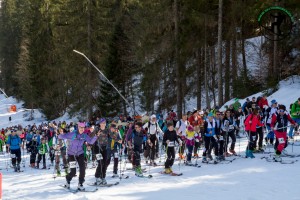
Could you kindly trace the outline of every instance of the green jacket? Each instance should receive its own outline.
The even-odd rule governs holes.
[[[40,144],[38,148],[38,150],[39,154],[43,155],[47,153],[48,153],[48,148],[46,143],[44,144]]]
[[[241,107],[241,103],[239,101],[235,101],[235,103],[233,105],[234,110],[237,111],[238,111],[238,108]]]
[[[300,118],[300,105],[298,103],[298,99],[292,106],[291,113],[291,117],[294,118]]]

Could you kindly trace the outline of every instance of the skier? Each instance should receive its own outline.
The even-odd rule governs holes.
[[[265,125],[260,122],[260,118],[258,116],[258,109],[254,109],[252,113],[249,115],[247,117],[245,121],[245,131],[247,132],[248,136],[248,145],[246,151],[246,157],[253,158],[255,158],[254,154],[253,156],[253,151],[255,147],[256,135],[256,130],[257,126],[263,126]]]
[[[186,135],[187,135],[185,142],[186,140],[186,147],[188,151],[186,164],[188,165],[191,164],[191,160],[193,149],[195,142],[196,138],[198,140],[200,140],[200,138],[199,134],[194,131],[194,127],[191,125],[189,125],[187,129]]]
[[[234,112],[234,116],[236,120],[236,126],[235,133],[237,138],[241,138],[240,134],[239,136],[240,128],[240,123],[243,116],[243,112],[241,106],[240,108],[239,106],[238,111]]]
[[[29,135],[28,133],[29,139],[31,136],[31,140],[28,144],[28,152],[32,153],[30,155],[30,167],[35,168],[36,156],[38,152],[39,141],[40,141],[39,135],[36,134],[32,132]]]
[[[41,141],[41,143],[38,148],[38,159],[36,164],[36,168],[39,169],[39,164],[42,159],[43,159],[43,168],[41,169],[46,169],[46,153],[48,153],[49,149],[48,144],[47,146],[45,138],[42,138]]]
[[[222,132],[222,121],[223,119],[221,117],[221,112],[219,111],[216,112],[215,120],[216,124],[215,131],[217,138],[218,145],[217,148],[219,149],[217,149],[219,157],[219,160],[225,160],[224,153],[224,132]]]
[[[159,134],[163,135],[163,131],[160,129],[159,125],[156,121],[156,115],[152,115],[150,118],[150,121],[146,123],[143,127],[144,129],[148,128],[148,136],[151,142],[150,143],[146,143],[146,149],[144,153],[144,157],[147,159],[151,158],[150,159],[150,165],[154,166],[158,166],[157,165],[154,160],[159,146],[158,147],[159,138],[158,134]]]
[[[300,124],[300,98],[299,96],[298,100],[293,103],[291,110],[291,116],[294,121],[298,124]],[[293,135],[294,127],[292,126],[289,131],[289,136],[292,140],[294,133]],[[297,130],[297,129],[298,128],[294,129]]]
[[[224,116],[222,128],[225,133],[226,133],[225,138],[226,139],[225,144],[225,153],[224,153],[226,157],[230,156],[231,154],[236,155],[236,153],[234,149],[235,147],[236,140],[235,131],[235,127],[236,125],[234,117],[230,114],[232,114],[230,110],[227,110],[226,113],[225,118]],[[229,151],[230,153],[227,152],[228,148],[229,136],[231,139],[231,145],[229,149]]]
[[[52,139],[52,146],[55,152],[54,151],[55,157],[55,168],[57,172],[57,176],[61,176],[60,165],[60,157],[62,157],[64,167],[66,175],[68,172],[68,167],[66,153],[66,144],[65,140],[59,139],[58,136],[59,135],[64,133],[63,129],[61,128],[60,127]]]
[[[106,168],[109,166],[111,159],[112,156],[114,161],[113,172],[113,176],[111,177],[118,177],[118,168],[119,154],[122,144],[122,140],[118,130],[116,126],[116,124],[111,124],[110,127],[109,137],[108,140],[107,152],[108,158],[107,156]]]
[[[21,154],[21,150],[20,148],[22,144],[20,137],[16,134],[17,132],[16,128],[15,130],[14,128],[11,133],[8,137],[7,143],[6,143],[8,148],[10,149],[10,152],[12,160],[12,164],[14,168],[15,172],[20,172]]]
[[[278,110],[275,114],[272,115],[271,126],[272,131],[274,131],[276,138],[276,140],[274,148],[276,150],[276,154],[274,155],[274,159],[276,162],[280,162],[281,161],[281,157],[280,156],[283,149],[285,148],[287,136],[287,132],[288,120],[293,126],[297,126],[298,125],[290,116],[286,111],[286,107],[283,105],[279,105]]]
[[[149,138],[148,140],[148,135],[143,133],[142,127],[142,123],[140,122],[136,122],[134,128],[134,129],[132,132],[132,134],[128,135],[127,139],[128,143],[128,146],[129,150],[133,151],[133,160],[132,158],[134,169],[135,167],[135,175],[139,177],[142,177],[143,175],[140,162],[140,154],[142,150],[142,146],[144,139],[146,140],[149,145],[152,144],[150,140]]]
[[[100,118],[98,122],[100,126],[100,128],[97,134],[98,136],[98,138],[94,144],[94,149],[95,157],[98,163],[98,165],[95,172],[95,176],[96,180],[95,185],[103,185],[107,184],[106,179],[106,172],[107,168],[106,165],[106,161],[108,156],[107,153],[108,141],[109,131],[106,127],[106,121],[104,118]]]
[[[263,141],[264,134],[263,131],[263,126],[262,126],[258,124],[256,127],[256,137],[254,143],[254,148],[255,146],[254,152],[264,152],[263,147],[262,149]],[[263,113],[259,106],[257,106],[258,113],[257,115],[258,121],[259,119],[260,124],[263,124]]]
[[[165,173],[168,174],[173,173],[172,169],[173,163],[174,165],[175,153],[175,140],[181,147],[182,143],[181,140],[178,139],[176,131],[174,129],[174,125],[172,121],[170,121],[167,123],[168,129],[165,133],[163,139],[163,144],[166,144],[166,150],[167,158],[165,164]]]
[[[201,117],[196,109],[195,108],[192,114],[189,118],[188,120],[190,125],[194,126],[193,127],[193,129],[198,135],[202,134],[200,132],[200,126],[202,126],[204,122],[203,121],[202,117]],[[194,144],[194,157],[198,157],[198,149],[200,146],[200,141],[199,139],[195,139]]]
[[[180,159],[184,159],[185,144],[186,132],[189,121],[188,123],[187,119],[187,115],[182,115],[182,119],[177,122],[176,125],[176,129],[178,137],[182,142],[182,144],[180,148],[179,149],[179,157]]]
[[[213,117],[213,113],[209,113],[208,115],[208,119],[204,122],[204,131],[205,129],[204,137],[204,141],[205,147],[203,153],[203,157],[202,162],[207,162],[207,160],[206,155],[210,147],[211,144],[214,149],[215,155],[214,161],[215,163],[219,161],[219,157],[218,146],[217,142],[216,129],[217,125],[215,120]]]
[[[78,163],[80,172],[79,177],[78,190],[82,191],[86,189],[83,186],[85,175],[85,168],[84,155],[83,146],[85,141],[90,144],[92,144],[97,140],[97,136],[90,138],[87,134],[83,134],[83,133],[85,129],[85,123],[83,122],[79,122],[78,124],[78,128],[76,131],[67,133],[65,134],[61,134],[57,137],[60,139],[66,139],[70,140],[70,145],[67,150],[69,165],[70,169],[70,173],[66,175],[66,182],[65,187],[69,189],[70,187],[70,182],[75,175],[76,173],[76,162]]]
[[[266,116],[266,127],[269,132],[268,133],[265,139],[266,143],[268,143],[268,142],[272,145],[273,145],[274,139],[274,132],[272,131],[270,126],[271,124],[272,115],[276,113],[277,111],[277,102],[274,98],[271,102],[272,105],[266,110],[267,115]]]

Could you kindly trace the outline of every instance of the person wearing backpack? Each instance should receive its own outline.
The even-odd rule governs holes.
[[[143,172],[141,168],[141,162],[140,164],[141,157],[140,159],[140,154],[142,150],[142,146],[144,141],[146,140],[146,142],[150,145],[151,142],[149,138],[148,140],[148,134],[144,134],[143,128],[142,125],[143,125],[142,122],[139,121],[134,124],[134,129],[131,134],[127,136],[128,148],[129,150],[133,152],[132,155],[132,164],[135,171],[135,175],[139,177],[141,177],[143,176]]]
[[[17,130],[15,129],[13,129],[8,137],[7,143],[6,144],[10,151],[12,164],[14,168],[15,172],[16,172],[20,171],[21,155],[21,150],[20,148],[22,144],[20,137],[16,134],[17,132]]]
[[[62,128],[58,128],[58,130],[55,134],[52,139],[52,146],[55,152],[54,151],[55,159],[55,168],[57,172],[57,176],[61,176],[60,165],[60,157],[62,157],[64,169],[65,169],[65,172],[67,175],[68,171],[67,161],[66,152],[66,146],[67,146],[64,140],[60,139],[58,139],[59,134],[63,134],[64,132]]]
[[[291,111],[291,116],[294,121],[298,124],[300,124],[300,98],[299,96],[298,100],[293,103],[292,107],[290,113]],[[289,133],[289,137],[292,138],[293,138],[293,134],[294,128],[293,126],[291,127],[290,128]],[[297,130],[297,128],[294,129]]]
[[[257,99],[257,103],[261,110],[263,110],[266,106],[269,107],[268,100],[267,99],[267,95],[263,95],[260,99],[258,97]]]
[[[266,127],[268,131],[268,133],[265,139],[266,143],[268,143],[269,142],[272,146],[274,142],[274,133],[271,129],[271,123],[272,115],[276,113],[277,111],[277,102],[274,98],[271,102],[271,107],[267,108],[266,113],[267,114],[266,117]]]
[[[283,151],[287,144],[287,132],[288,122],[289,122],[293,125],[291,126],[296,126],[298,125],[290,116],[286,111],[286,107],[283,105],[279,105],[278,110],[275,114],[272,115],[271,126],[272,132],[273,130],[276,136],[276,141],[274,147],[274,148],[276,151],[276,153],[273,158],[276,162],[281,162],[281,152]]]
[[[67,151],[70,170],[70,173],[66,175],[66,182],[65,186],[66,188],[70,188],[70,182],[75,175],[76,173],[76,162],[78,163],[80,172],[79,177],[78,190],[84,190],[86,189],[82,186],[85,180],[85,166],[84,147],[84,143],[86,142],[90,144],[92,144],[97,140],[98,136],[93,136],[95,137],[91,138],[86,134],[84,133],[85,127],[85,123],[83,122],[79,122],[78,124],[78,128],[76,131],[67,133],[65,134],[61,134],[57,137],[60,139],[68,139],[70,142]]]
[[[43,168],[41,169],[46,169],[46,153],[50,152],[49,151],[49,148],[47,144],[46,145],[46,141],[45,138],[42,138],[41,141],[41,143],[38,148],[38,159],[36,164],[36,168],[39,169],[39,164],[42,159],[43,159]]]
[[[150,143],[146,143],[146,149],[144,153],[144,157],[147,159],[148,158],[150,158],[150,165],[157,166],[157,165],[154,160],[155,158],[155,156],[158,151],[158,140],[159,134],[163,135],[163,131],[160,128],[156,120],[156,115],[152,115],[150,118],[150,121],[146,123],[143,127],[145,130],[147,127],[148,131],[147,129],[148,136],[151,142]]]
[[[254,157],[253,152],[255,148],[255,143],[257,135],[256,132],[257,126],[263,126],[265,125],[261,123],[258,116],[259,114],[259,113],[258,109],[254,109],[252,113],[253,114],[248,115],[245,121],[245,131],[247,132],[248,136],[248,143],[246,151],[246,158],[255,158],[255,155]]]
[[[179,155],[180,160],[181,159],[184,159],[185,146],[186,134],[187,127],[189,123],[187,120],[187,115],[183,114],[182,117],[182,119],[177,122],[176,125],[176,130],[179,140],[183,141],[182,142],[182,146],[181,146],[178,151]]]

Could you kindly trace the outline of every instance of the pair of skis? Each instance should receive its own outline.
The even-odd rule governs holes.
[[[115,185],[117,185],[120,183],[118,182],[111,184],[102,184],[98,185],[94,183],[88,184],[86,185],[97,187],[95,188],[89,188],[91,187],[86,188],[83,190],[76,189],[70,188],[65,187],[65,185],[59,185],[59,186],[68,191],[74,194],[78,192],[96,192],[98,189],[98,187],[111,187]]]

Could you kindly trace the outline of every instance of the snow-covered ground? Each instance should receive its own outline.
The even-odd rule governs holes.
[[[14,173],[11,168],[5,169],[6,160],[8,155],[0,155],[0,165],[3,175],[3,199],[65,199],[63,200],[101,199],[105,200],[112,199],[131,199],[135,200],[142,199],[169,199],[176,200],[182,199],[239,200],[280,200],[284,199],[295,200],[300,200],[299,185],[300,174],[299,171],[300,163],[290,164],[281,164],[268,162],[261,158],[264,154],[256,154],[256,158],[252,159],[238,158],[230,164],[202,164],[201,168],[183,166],[179,167],[177,160],[173,167],[174,171],[183,173],[183,176],[175,177],[159,174],[163,167],[150,168],[150,172],[154,177],[151,179],[143,179],[134,176],[133,172],[125,170],[125,174],[130,175],[129,179],[118,180],[110,178],[112,174],[112,165],[109,166],[107,177],[109,183],[120,181],[119,185],[108,188],[100,188],[96,193],[79,193],[73,194],[58,186],[66,181],[63,178],[52,179],[53,169],[47,170],[42,170],[32,169],[28,167],[29,159],[28,155],[25,155],[26,166],[23,173]],[[236,151],[243,154],[246,147],[246,138],[237,141]],[[94,177],[95,169],[87,169],[86,178],[86,183],[94,182]],[[289,147],[286,149],[291,153],[296,153],[300,154],[300,146]],[[71,187],[76,188],[78,181],[76,176],[71,183]],[[296,160],[293,158],[284,158],[287,160]],[[121,167],[125,167],[123,161]],[[149,166],[145,168],[149,171]]]
[[[295,75],[279,82],[278,86],[278,90],[269,96],[268,95],[267,99],[269,103],[274,99],[280,104],[281,104],[285,105],[288,111],[290,110],[290,104],[294,103],[300,96],[300,76]],[[221,110],[224,110],[226,105],[229,106],[229,105],[234,103],[235,99],[232,99],[224,104],[221,108]],[[256,97],[256,98],[263,95],[263,92],[259,92],[248,97],[251,102],[252,97]],[[244,99],[240,99],[239,102],[240,102],[242,106],[243,104],[246,100],[246,98]]]

